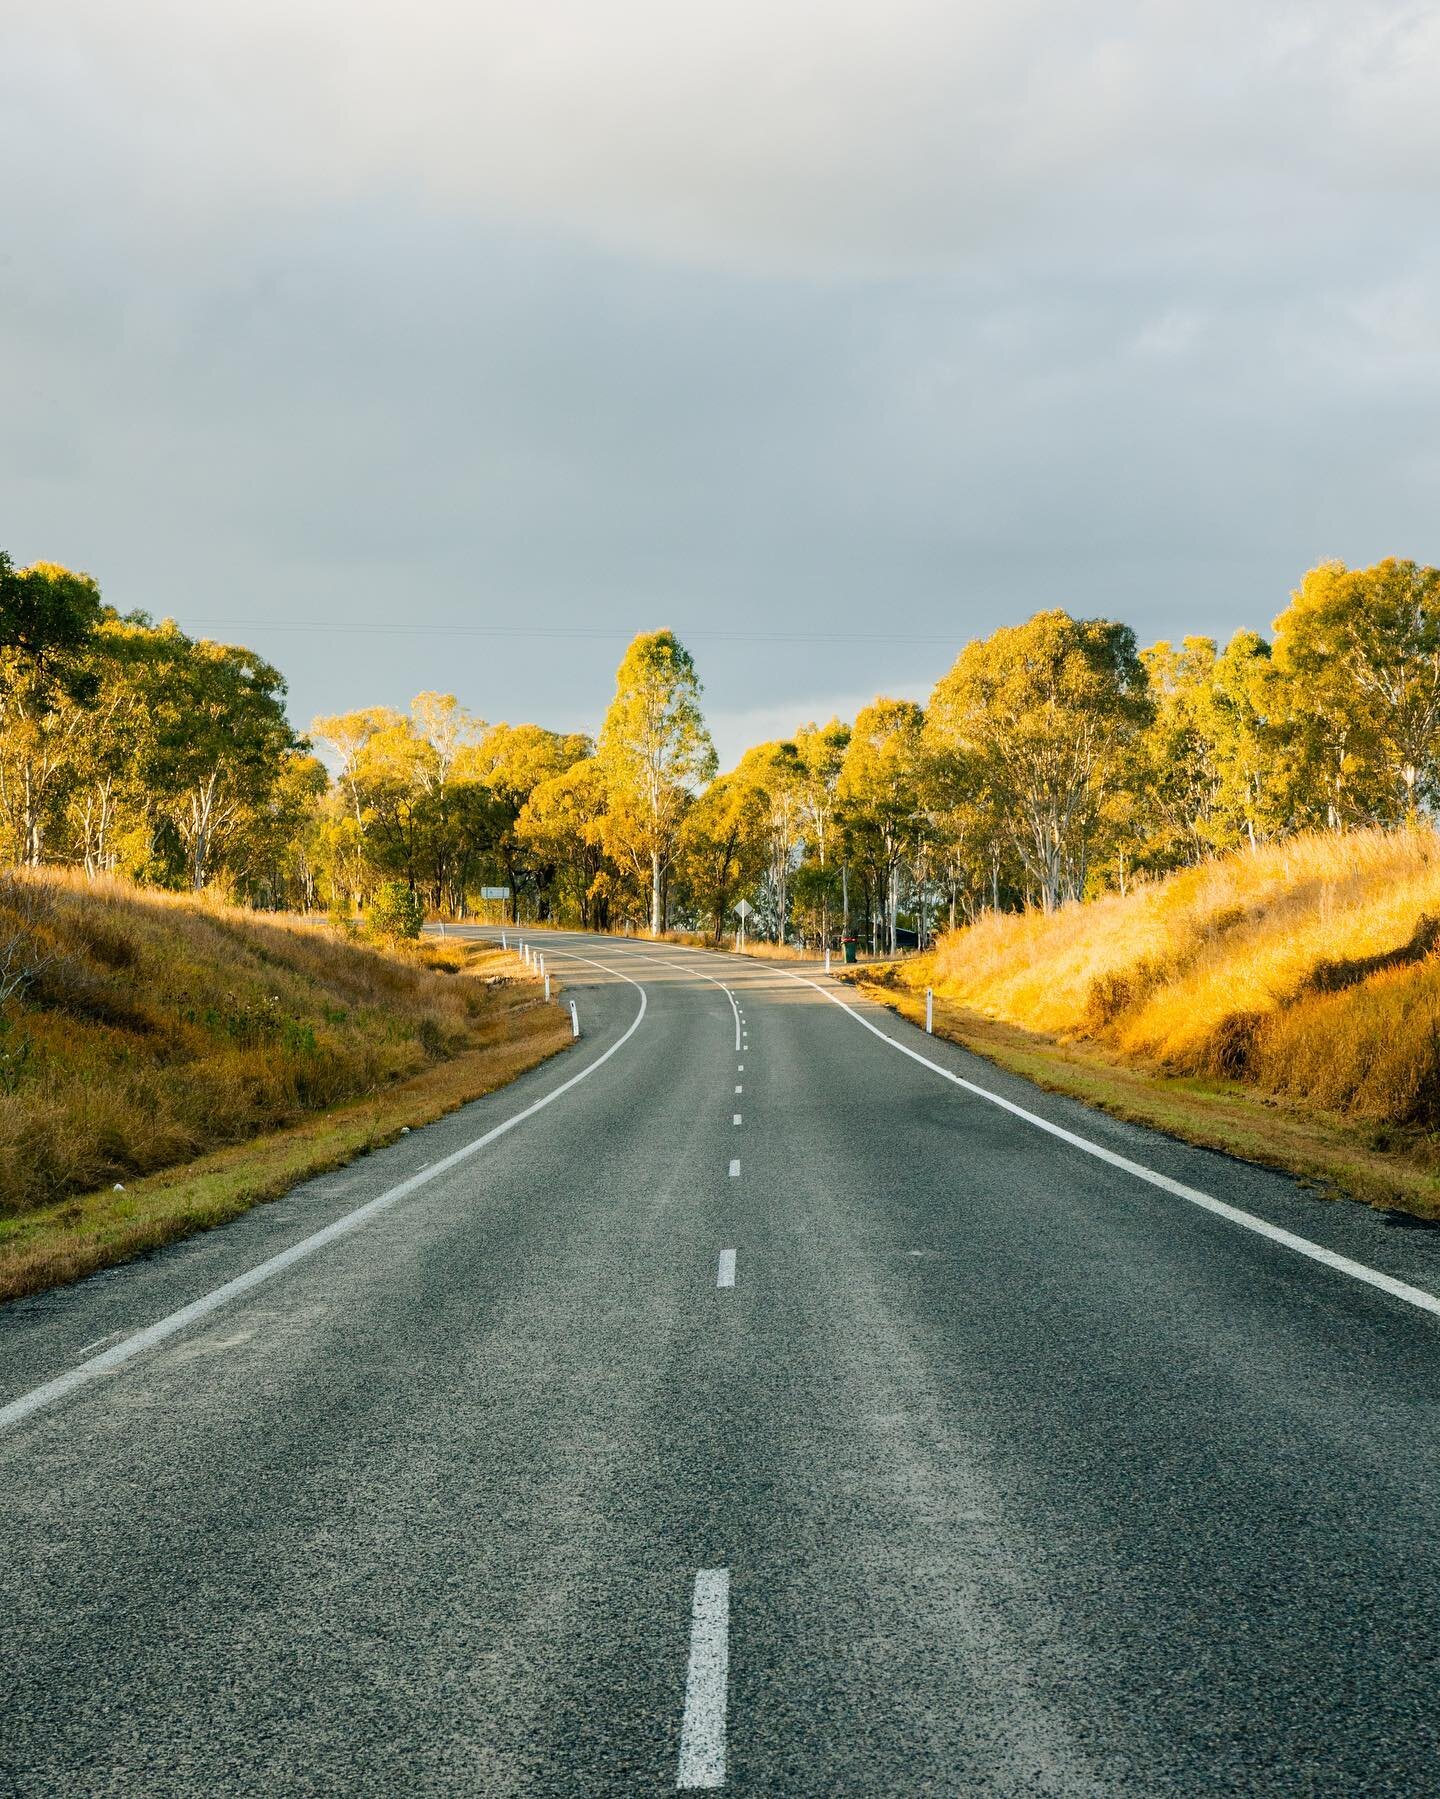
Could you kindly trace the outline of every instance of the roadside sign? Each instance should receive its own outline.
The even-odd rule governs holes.
[[[511,890],[509,886],[496,886],[494,887],[482,887],[481,897],[486,900],[499,900],[508,899],[511,895]]]
[[[742,921],[752,914],[753,910],[749,902],[742,898],[733,909]]]

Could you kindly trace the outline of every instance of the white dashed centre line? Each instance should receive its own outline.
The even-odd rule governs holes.
[[[728,1621],[729,1571],[722,1568],[697,1571],[693,1596],[692,1630],[676,1788],[720,1788],[725,1784],[728,1669]]]
[[[742,1116],[739,1112],[733,1115],[733,1124],[736,1126],[741,1126]]]
[[[739,1159],[731,1159],[729,1167],[729,1174],[731,1178],[738,1178],[740,1171],[740,1164]]]
[[[716,1283],[717,1289],[733,1288],[735,1284],[736,1270],[736,1252],[733,1248],[720,1251]]]
[[[743,1093],[743,1088],[741,1084],[737,1084],[734,1090],[737,1095]]]

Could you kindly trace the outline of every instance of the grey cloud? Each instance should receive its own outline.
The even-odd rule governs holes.
[[[0,158],[0,544],[93,568],[112,599],[247,637],[292,672],[296,715],[453,686],[487,716],[595,723],[626,637],[662,622],[690,632],[727,742],[751,722],[801,719],[813,694],[924,693],[967,636],[1047,603],[1130,618],[1144,636],[1267,624],[1306,565],[1322,556],[1436,555],[1434,421],[1440,393],[1440,250],[1429,227],[1440,170],[1433,92],[1440,45],[1433,15],[1397,5],[940,5],[525,6],[110,5],[10,0]],[[485,638],[463,627],[541,623],[597,636]]]
[[[1111,183],[1157,228],[1212,207],[1244,224],[1250,200],[1315,199],[1402,184],[1434,194],[1440,130],[1432,100],[1440,37],[1434,12],[1392,0],[1332,0],[1277,9],[1231,0],[1194,4],[1067,6],[1060,0],[889,0],[740,0],[705,10],[654,0],[492,0],[485,7],[297,0],[130,0],[11,0],[16,67],[42,91],[64,84],[85,130],[132,162],[163,209],[203,205],[214,190],[259,194],[273,206],[356,200],[386,185],[442,205],[470,205],[659,256],[764,270],[923,270],[1070,215],[1077,198]]]

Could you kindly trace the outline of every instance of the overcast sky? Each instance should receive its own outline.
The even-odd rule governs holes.
[[[1440,7],[1429,4],[1004,0],[724,0],[123,0],[0,0],[0,546],[91,570],[109,601],[256,646],[288,673],[294,717],[452,690],[486,718],[594,728],[631,634],[670,624],[694,649],[721,754],[887,691],[923,696],[968,638],[1047,605],[1129,620],[1143,639],[1267,626],[1306,567],[1323,558],[1440,557]]]

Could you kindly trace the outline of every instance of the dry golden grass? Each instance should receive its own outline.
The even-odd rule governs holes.
[[[1233,855],[1116,897],[1064,908],[1054,915],[995,916],[944,938],[933,954],[905,966],[899,978],[914,990],[925,986],[983,1016],[1064,1041],[1091,1040],[1128,1061],[1170,1074],[1222,1077],[1247,1083],[1264,1093],[1379,1126],[1440,1128],[1440,837],[1428,829],[1312,835]]]
[[[504,1085],[571,1042],[570,1024],[555,1008],[534,1004],[531,996],[512,988],[494,1003],[493,1016],[475,1034],[479,1046],[375,1095],[340,1105],[292,1127],[199,1158],[183,1166],[129,1184],[123,1193],[106,1190],[0,1220],[0,1302],[70,1282],[143,1252],[229,1221],[256,1203],[277,1198],[301,1182],[394,1140],[403,1128],[424,1125]]]
[[[450,942],[394,951],[350,941],[326,924],[243,912],[215,902],[47,873],[0,882],[0,946],[14,937],[40,969],[24,994],[5,1007],[0,1035],[0,1218],[16,1218],[82,1193],[134,1179],[285,1127],[339,1103],[378,1093],[484,1044],[500,1013],[536,1002],[536,985],[490,987],[484,976],[514,982],[517,964],[497,951]]]

